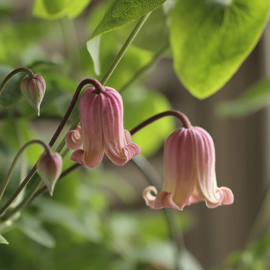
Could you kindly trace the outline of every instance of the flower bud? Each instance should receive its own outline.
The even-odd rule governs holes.
[[[21,92],[25,98],[35,110],[38,116],[39,116],[40,112],[40,105],[44,96],[46,87],[46,83],[43,77],[39,75],[35,75],[35,77],[30,79],[28,75],[21,80],[20,87]]]
[[[53,195],[54,188],[57,181],[61,173],[62,169],[62,158],[59,153],[56,152],[54,153],[45,151],[40,157],[37,163],[37,170],[48,189],[51,196]]]

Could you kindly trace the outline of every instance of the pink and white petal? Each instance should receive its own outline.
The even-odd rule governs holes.
[[[81,149],[77,149],[79,150],[74,151],[71,156],[70,159],[75,162],[83,165],[87,165],[85,163],[85,151]]]
[[[196,127],[191,130],[193,130],[194,142],[196,154],[196,189],[198,193],[198,196],[205,200],[207,207],[212,208],[216,207],[220,205],[224,202],[228,204],[233,201],[233,195],[230,189],[224,188],[221,189],[217,187],[216,177],[215,170],[215,150],[213,141],[210,135],[206,131],[198,127]]]
[[[81,134],[81,128],[79,125],[77,128],[68,132],[65,137],[65,143],[68,148],[72,150],[74,150],[78,149],[82,146],[83,142]]]
[[[164,166],[165,176],[164,185],[162,190],[168,193],[172,193],[172,201],[177,205],[179,209],[182,209],[185,205],[189,205],[189,199],[193,192],[195,187],[194,172],[194,153],[192,135],[189,129],[182,128],[175,131],[167,138],[164,149]]]
[[[121,166],[128,162],[132,158],[136,155],[140,153],[140,148],[134,143],[128,143],[131,139],[128,135],[127,131],[124,130],[123,121],[123,103],[121,95],[115,90],[109,87],[105,87],[106,91],[102,94],[102,114],[103,132],[105,147],[105,151],[109,159],[116,165]]]
[[[180,207],[176,204],[174,202],[172,198],[172,193],[169,193],[165,191],[163,191],[158,194],[154,203],[154,209],[161,209],[165,207],[173,208],[177,210],[183,210],[185,204],[181,205],[181,207]]]
[[[95,88],[90,88],[85,91],[80,100],[79,108],[80,114],[81,125],[82,129],[81,131],[83,142],[83,149],[85,152],[85,164],[90,168],[96,167],[101,161],[103,157],[104,153],[104,148],[103,133],[101,111],[101,99],[102,93],[100,94],[95,93]]]

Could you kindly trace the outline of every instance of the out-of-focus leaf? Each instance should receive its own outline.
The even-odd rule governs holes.
[[[164,267],[167,269],[174,269],[175,263],[175,257],[174,259],[175,254],[172,243],[168,242],[159,242],[161,243],[155,242],[157,243],[153,243],[145,248],[140,249],[140,259],[142,262],[153,263]],[[180,252],[179,257],[179,265],[181,265],[181,269],[186,270],[203,270],[202,266],[200,265],[192,254],[186,250],[184,250]]]
[[[269,105],[270,101],[270,78],[262,80],[257,83],[251,87],[236,99],[235,100],[225,101],[221,103],[216,107],[216,111],[219,116],[224,117],[244,117],[253,113]]]
[[[124,179],[122,178],[118,175],[111,171],[102,171],[97,168],[94,170],[89,171],[89,175],[91,176],[91,184],[94,185],[108,188],[109,189],[115,193],[124,203],[129,204],[133,203],[135,201],[137,193],[135,189]]]
[[[97,217],[94,212],[89,211],[85,217],[81,217],[76,214],[73,210],[63,204],[59,203],[55,201],[46,199],[41,197],[35,204],[38,206],[39,210],[38,216],[40,219],[53,224],[59,224],[65,227],[71,231],[88,239],[95,242],[99,240],[100,236],[99,226],[98,222]],[[92,218],[92,224],[90,221]]]
[[[21,97],[22,99],[22,95],[20,91],[20,82],[24,75],[18,74],[16,74],[8,81],[3,90],[0,96],[0,105],[5,106],[3,107],[8,107],[12,105],[17,102]],[[9,73],[13,71],[13,69],[9,67],[1,65],[0,66],[0,82],[2,82]]]
[[[62,17],[67,14],[70,18],[74,18],[78,16],[86,7],[90,2],[92,0],[79,0],[81,1],[73,0],[36,0],[34,4],[33,13],[35,16],[47,19],[57,19]]]
[[[87,42],[87,48],[92,58],[94,65],[95,74],[100,75],[101,71],[99,55],[100,55],[100,46],[101,36],[98,36],[93,40],[89,42]]]
[[[181,81],[194,96],[201,99],[209,96],[214,93],[225,84],[236,71],[244,60],[255,46],[264,28],[267,17],[269,5],[269,0],[260,0],[256,1],[250,0],[209,0],[192,0],[188,1],[178,1],[176,5],[173,9],[170,25],[170,40],[171,42],[175,69],[177,74]]]
[[[147,65],[152,60],[153,54],[152,52],[133,46],[130,46],[128,50],[123,58],[108,81],[107,85],[108,85],[116,89],[121,89],[121,87],[125,85],[134,75],[138,71],[143,67]]]
[[[7,240],[1,235],[0,236],[0,244],[3,244],[8,245],[9,244]]]
[[[90,54],[94,62],[95,70],[98,71],[100,66],[98,52],[99,54],[98,46],[100,42],[95,40],[98,36],[102,34],[123,26],[128,24],[142,16],[148,13],[162,5],[166,0],[158,0],[154,1],[142,0],[116,0],[109,3],[108,9],[102,20],[94,31],[87,43],[87,47]],[[96,73],[99,74],[99,72]]]
[[[53,237],[43,228],[39,220],[25,214],[24,214],[16,223],[19,229],[24,233],[30,238],[40,244],[46,247],[51,248],[55,246],[55,241]]]
[[[142,89],[138,87],[123,93],[124,109],[124,117],[125,129],[130,130],[148,118],[158,113],[171,109],[170,103],[164,95],[160,93],[152,91],[147,91],[146,89]],[[155,153],[161,146],[167,137],[174,128],[174,123],[172,117],[166,117],[155,122],[142,129],[132,136],[132,140],[138,144],[141,148],[141,151],[144,156],[148,157]]]

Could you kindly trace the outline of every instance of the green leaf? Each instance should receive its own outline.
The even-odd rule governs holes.
[[[18,227],[23,233],[36,242],[46,247],[51,248],[55,246],[55,241],[53,237],[42,227],[40,221],[28,215],[24,214],[21,218],[17,223]]]
[[[57,19],[67,15],[71,18],[74,18],[78,16],[86,7],[90,2],[92,0],[79,0],[81,1],[73,0],[36,0],[34,4],[33,13],[36,16],[41,18],[50,19]]]
[[[87,217],[81,217],[76,214],[74,210],[61,203],[56,202],[56,201],[43,198],[40,198],[35,204],[39,207],[38,218],[47,222],[55,224],[60,224],[62,225],[71,231],[88,239],[95,242],[99,240],[100,236],[99,228],[96,225],[95,219],[96,219],[95,213],[89,211]],[[93,222],[89,222],[88,218],[91,217]]]
[[[123,94],[124,109],[124,117],[125,129],[130,130],[148,118],[158,113],[171,109],[170,104],[164,95],[160,93],[152,91],[148,91],[137,87],[132,89],[128,91]],[[172,117],[166,117],[155,122],[142,129],[132,136],[132,140],[138,144],[141,148],[141,152],[144,156],[148,157],[155,153],[163,144],[165,140],[170,133],[174,128],[174,123]]]
[[[175,260],[174,256],[175,252],[173,246],[170,242],[164,242],[166,241],[158,243],[158,242],[153,243],[145,248],[141,248],[139,257],[142,262],[154,263],[158,265],[162,266],[167,269],[172,269],[174,268]],[[184,250],[180,252],[179,257],[179,266],[180,264],[182,270],[203,270],[202,266],[198,263],[194,256],[188,251]]]
[[[174,65],[177,74],[181,81],[193,95],[200,99],[205,98],[214,93],[226,83],[237,70],[241,64],[255,46],[262,33],[267,17],[269,5],[269,0],[197,0],[181,1],[179,0],[173,10],[170,25],[170,39],[173,53]]]
[[[245,92],[236,99],[235,100],[227,101],[220,103],[216,108],[216,112],[219,116],[224,117],[236,117],[234,118],[244,117],[253,113],[269,105],[270,99],[270,78],[262,80],[257,83],[251,87]]]
[[[0,105],[5,106],[3,107],[8,107],[12,105],[17,102],[21,97],[22,99],[22,95],[20,91],[20,82],[24,75],[20,74],[16,74],[8,81],[3,90],[0,96]],[[1,65],[0,66],[0,82],[2,82],[9,73],[13,71],[13,69],[9,67]]]
[[[100,72],[99,53],[99,48],[100,40],[96,40],[97,37],[102,34],[113,30],[128,24],[146,14],[152,11],[162,5],[166,0],[157,0],[153,1],[145,0],[115,0],[111,2],[110,1],[107,11],[104,16],[102,20],[94,31],[87,43],[87,47],[90,54],[94,62],[96,72],[99,76]]]
[[[4,244],[8,245],[9,244],[7,240],[1,235],[0,236],[0,244]]]
[[[151,52],[131,45],[123,58],[108,81],[107,84],[116,89],[119,90],[127,83],[128,83],[133,76],[142,68],[151,62],[153,58],[153,53],[151,53]]]

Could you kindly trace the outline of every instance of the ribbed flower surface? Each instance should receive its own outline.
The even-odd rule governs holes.
[[[215,150],[213,141],[210,135],[203,129],[199,127],[193,127],[189,128],[182,128],[175,131],[167,138],[164,150],[164,185],[162,191],[155,197],[150,192],[157,194],[155,187],[151,186],[144,190],[143,196],[148,206],[155,209],[160,209],[164,207],[171,207],[181,211],[187,205],[201,201],[205,201],[208,208],[213,208],[223,204],[228,205],[233,203],[234,198],[230,189],[225,187],[217,187],[215,168]]]
[[[81,132],[79,128],[67,134],[66,143],[69,148],[78,150],[73,152],[71,159],[76,162],[84,165],[90,168],[96,167],[101,161],[105,152],[109,159],[115,164],[120,166],[123,165],[136,155],[140,153],[140,149],[138,145],[131,142],[131,138],[128,131],[124,130],[123,121],[123,103],[121,95],[114,89],[109,87],[104,87],[106,91],[99,93],[96,92],[95,88],[90,88],[85,91],[80,100],[79,107],[81,126]],[[83,142],[83,149],[79,149],[81,146]]]

